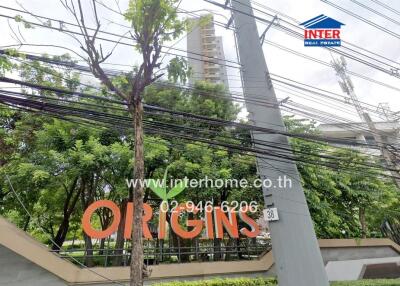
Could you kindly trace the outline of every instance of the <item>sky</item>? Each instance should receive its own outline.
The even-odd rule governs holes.
[[[253,0],[255,8],[258,3],[278,11],[298,21],[303,22],[320,14],[324,14],[346,24],[342,29],[342,39],[370,51],[384,56],[400,64],[400,39],[379,30],[361,21],[334,8],[320,0]],[[24,19],[39,22],[34,17],[0,7],[0,47],[17,44],[15,33],[22,42],[37,45],[35,47],[27,45],[20,47],[21,51],[38,53],[61,54],[66,53],[65,49],[39,45],[57,45],[61,47],[68,48],[82,54],[76,41],[70,37],[59,32],[43,28],[26,29],[12,19],[17,15],[24,15]],[[265,43],[263,47],[266,61],[270,72],[301,82],[337,93],[343,94],[338,83],[338,79],[333,69],[286,52]],[[400,111],[400,102],[399,91],[384,87],[356,77],[352,77],[357,96],[362,101],[376,106],[380,103],[389,103],[391,111]],[[39,15],[72,22],[73,18],[66,10],[58,0],[2,0],[0,5],[19,9],[23,9]],[[329,0],[396,33],[400,33],[400,16],[379,6],[371,0],[357,0],[390,17],[393,22],[374,14],[358,5],[350,0]],[[328,62],[332,60],[332,56],[327,50],[314,47],[304,47],[303,41],[291,37],[275,28],[271,28],[266,35],[267,40],[319,59]],[[316,103],[314,99],[306,98],[302,95],[289,94],[280,87],[275,85],[278,98],[285,98],[289,96],[294,101],[336,114],[341,113],[345,117],[351,120],[358,120],[356,112],[352,107],[340,103],[336,106]],[[126,70],[140,61],[139,55],[131,47],[125,46],[118,46],[104,67]],[[347,60],[349,70],[400,89],[400,79],[371,68],[352,60]],[[127,33],[129,24],[118,14],[99,6],[99,13],[102,24],[102,30],[119,34]],[[200,11],[196,14],[211,12],[217,21],[226,22],[230,15],[228,11],[200,0],[183,0],[180,8],[191,11]],[[216,34],[223,37],[226,59],[237,61],[233,33],[221,27],[217,27]],[[241,92],[238,69],[228,69],[230,81],[230,91]],[[129,0],[98,0],[115,10],[126,10]],[[94,18],[89,0],[84,0],[86,20],[92,27]],[[182,50],[186,50],[186,38],[182,35],[182,39],[168,44]],[[400,11],[400,0],[379,0],[392,7]],[[104,51],[111,50],[114,46],[109,43],[102,43]],[[257,16],[271,21],[271,16],[255,12]],[[263,32],[267,24],[259,24],[259,34]],[[214,0],[220,3],[225,2],[221,0]],[[267,11],[274,16],[275,12]],[[186,55],[183,51],[177,54]],[[343,106],[346,111],[340,111]]]

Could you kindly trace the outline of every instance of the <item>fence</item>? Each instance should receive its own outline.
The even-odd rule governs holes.
[[[174,240],[144,240],[144,259],[146,265],[154,265],[162,263],[183,263],[207,261],[223,261],[246,260],[258,259],[262,255],[271,249],[270,240],[264,239],[246,239],[204,240],[200,239],[186,240],[178,239]],[[100,266],[108,267],[113,266],[126,266],[130,264],[130,243],[126,243],[124,248],[120,249],[115,249],[109,240],[107,247],[103,248],[98,248],[94,247],[93,249],[77,248],[65,249],[57,252],[60,257],[74,262],[74,258],[89,267]]]

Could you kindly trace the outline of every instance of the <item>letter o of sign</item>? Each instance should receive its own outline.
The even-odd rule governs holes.
[[[121,218],[121,213],[117,205],[111,201],[105,200],[101,200],[96,202],[91,205],[86,209],[82,219],[82,223],[83,229],[88,236],[92,238],[101,239],[108,237],[112,234],[117,231]],[[112,211],[114,219],[112,225],[104,231],[97,230],[92,227],[91,222],[91,218],[94,212],[101,207],[104,207],[109,209]]]

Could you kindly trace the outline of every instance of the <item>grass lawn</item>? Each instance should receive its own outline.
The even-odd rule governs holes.
[[[153,286],[273,286],[277,285],[276,279],[256,278],[239,278],[237,279],[216,279],[210,280],[190,281],[172,282],[156,284]],[[335,282],[330,285],[335,286],[400,286],[400,278],[395,280],[364,280],[348,282]]]
[[[338,282],[331,284],[334,286],[399,286],[400,284],[400,279],[396,279],[394,280],[365,280],[349,282]]]

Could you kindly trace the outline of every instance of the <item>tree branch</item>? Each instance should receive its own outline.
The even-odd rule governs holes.
[[[120,89],[115,86],[110,78],[101,66],[101,64],[107,60],[110,57],[121,40],[119,40],[115,47],[105,56],[104,55],[100,44],[100,51],[96,46],[96,39],[101,27],[100,21],[98,17],[96,1],[92,0],[94,13],[95,14],[96,24],[93,35],[90,35],[86,26],[84,13],[81,0],[78,0],[78,7],[76,10],[73,0],[71,0],[70,5],[65,1],[64,7],[72,14],[79,28],[84,39],[85,45],[81,44],[81,49],[87,54],[88,58],[84,60],[88,63],[88,64],[94,76],[101,81],[101,83],[123,100],[128,101],[127,97]]]

